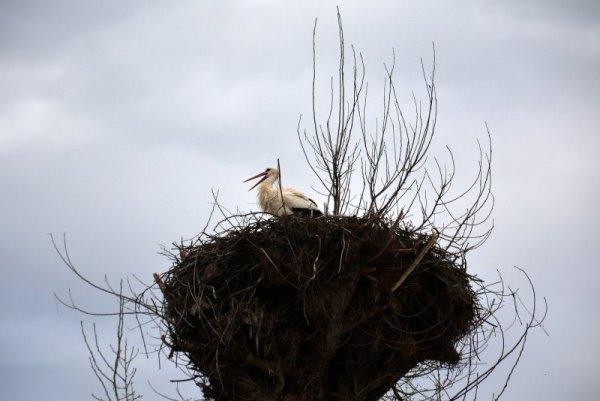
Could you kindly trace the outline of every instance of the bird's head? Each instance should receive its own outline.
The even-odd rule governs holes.
[[[259,179],[249,190],[251,190],[263,182],[269,179],[271,183],[275,182],[279,177],[279,172],[277,168],[273,167],[269,167],[264,170],[264,171],[249,178],[242,182],[247,182],[249,181],[260,177],[260,181]]]

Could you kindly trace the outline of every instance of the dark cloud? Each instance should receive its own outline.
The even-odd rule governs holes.
[[[69,0],[61,0],[49,2],[33,0],[18,2],[4,1],[0,3],[0,45],[4,57],[35,59],[51,57],[59,57],[68,46],[95,31],[127,19],[141,7],[133,2],[122,3],[113,1],[109,1],[93,4]]]
[[[493,5],[502,8],[513,16],[533,21],[538,20],[547,20],[561,24],[567,23],[579,26],[584,25],[592,25],[598,27],[600,23],[600,4],[592,0],[579,0],[566,2],[561,0],[543,1],[532,1],[522,2],[516,1],[504,2],[501,4],[497,3]]]

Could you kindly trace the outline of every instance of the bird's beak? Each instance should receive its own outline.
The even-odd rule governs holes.
[[[249,178],[242,182],[247,182],[253,179],[255,179],[259,177],[263,177],[254,185],[249,189],[249,191],[253,189],[266,179],[267,172],[262,172],[258,174]]]

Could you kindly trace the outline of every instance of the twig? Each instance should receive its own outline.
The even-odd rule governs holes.
[[[431,237],[427,243],[409,267],[408,267],[400,278],[392,288],[391,292],[395,292],[406,279],[419,264],[422,259],[435,243],[438,237],[438,232],[434,229],[432,233]]]

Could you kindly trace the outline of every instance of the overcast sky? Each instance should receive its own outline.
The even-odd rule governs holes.
[[[224,204],[231,209],[256,210],[255,197],[241,181],[280,159],[285,169],[285,184],[309,190],[316,182],[303,161],[296,137],[298,117],[310,113],[312,27],[317,17],[318,73],[326,79],[335,73],[337,36],[335,1],[148,1],[2,0],[0,4],[0,279],[0,391],[4,400],[84,400],[100,390],[88,366],[86,351],[79,332],[80,315],[56,306],[52,292],[65,295],[69,287],[81,305],[98,311],[115,307],[112,302],[89,291],[67,271],[54,252],[46,233],[67,234],[72,259],[85,274],[101,281],[105,273],[114,280],[133,274],[149,280],[152,272],[166,271],[170,261],[158,254],[160,245],[195,235],[203,228],[210,210],[211,189],[218,189]],[[449,146],[457,152],[459,168],[468,174],[476,165],[476,138],[486,140],[485,121],[490,127],[494,148],[493,189],[496,197],[495,230],[487,244],[470,255],[469,267],[486,278],[499,269],[519,287],[524,284],[511,266],[517,265],[529,271],[539,295],[548,297],[547,337],[541,331],[533,332],[505,399],[596,400],[600,272],[595,252],[600,200],[600,4],[597,0],[423,1],[340,1],[346,41],[363,53],[372,91],[383,83],[384,62],[389,62],[395,48],[398,92],[407,99],[423,90],[419,62],[432,63],[431,43],[435,42],[439,114],[436,147]],[[167,393],[170,379],[179,377],[170,370],[157,371],[156,360],[141,361],[140,388],[147,400],[156,398],[145,386],[146,376]]]

